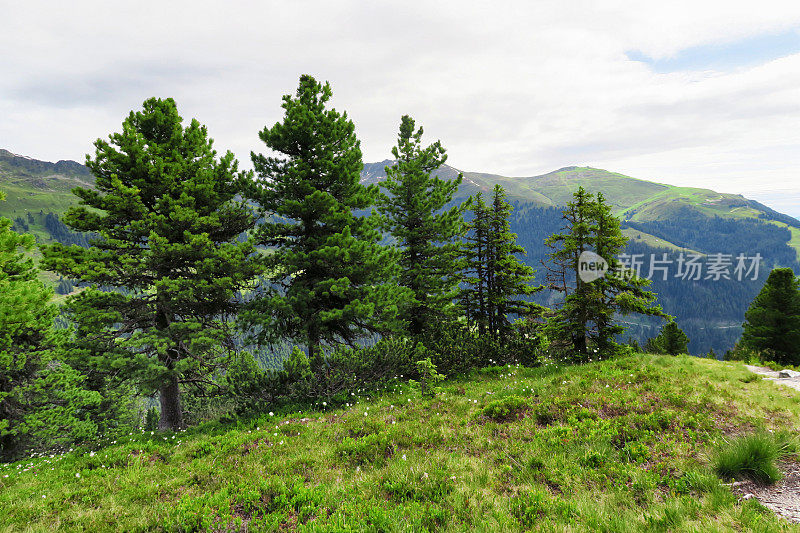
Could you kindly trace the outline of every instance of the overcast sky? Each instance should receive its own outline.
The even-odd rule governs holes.
[[[184,119],[195,118],[207,125],[219,151],[232,150],[247,168],[250,150],[264,151],[256,132],[282,118],[281,96],[295,91],[300,74],[307,73],[332,84],[334,108],[346,111],[355,122],[366,162],[388,159],[402,114],[410,114],[424,127],[428,142],[440,138],[450,154],[449,164],[463,170],[527,177],[570,165],[594,166],[649,180],[743,194],[800,217],[800,1],[671,1],[435,2],[326,1],[234,2],[86,2],[71,2],[0,2],[0,148],[44,160],[74,159],[82,162],[95,139],[119,130],[123,118],[150,96],[174,97]]]

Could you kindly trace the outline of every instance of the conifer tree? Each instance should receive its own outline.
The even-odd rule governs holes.
[[[302,342],[307,346],[311,364],[318,366],[323,358],[322,345],[338,342],[352,343],[365,334],[399,328],[398,306],[407,296],[407,291],[397,284],[397,249],[381,245],[380,219],[376,216],[357,216],[353,211],[369,209],[375,202],[380,189],[375,185],[365,186],[360,183],[362,156],[354,125],[346,115],[325,107],[333,94],[329,84],[322,85],[309,75],[300,78],[296,95],[283,97],[284,120],[261,131],[259,137],[276,156],[251,155],[259,179],[246,192],[268,219],[257,229],[258,242],[272,249],[261,258],[275,291],[259,294],[242,316],[244,324],[255,331],[258,341],[264,343],[282,338]]]
[[[58,311],[50,301],[54,293],[37,278],[38,271],[31,258],[22,251],[31,249],[34,241],[32,235],[19,235],[11,230],[11,221],[0,217],[0,460],[13,460],[25,448],[38,445],[50,446],[93,435],[97,429],[89,417],[90,410],[100,402],[100,394],[83,388],[84,377],[59,359],[63,338],[53,329],[53,320]]]
[[[468,232],[465,236],[462,253],[464,260],[464,277],[465,289],[461,291],[460,300],[468,321],[476,325],[479,335],[484,336],[489,329],[488,318],[488,290],[487,273],[489,222],[490,213],[481,193],[479,191],[470,201],[472,218],[466,225]]]
[[[678,326],[674,320],[671,320],[663,326],[661,332],[654,340],[652,345],[658,353],[673,355],[677,355],[683,353],[687,353],[687,349],[689,341],[688,337]]]
[[[70,306],[82,337],[82,348],[97,368],[136,382],[146,391],[159,390],[161,407],[160,428],[177,429],[184,426],[180,384],[202,384],[222,365],[222,357],[232,345],[229,319],[236,310],[235,293],[248,286],[260,267],[248,258],[254,251],[253,243],[236,239],[254,226],[254,216],[247,204],[235,199],[242,189],[244,174],[237,172],[237,163],[230,151],[219,159],[203,125],[194,120],[184,128],[174,100],[151,98],[123,122],[122,131],[96,141],[94,158],[87,156],[87,165],[96,177],[96,189],[77,188],[73,191],[80,199],[80,205],[70,209],[63,220],[73,230],[98,234],[90,248],[54,244],[44,249],[47,268],[93,286],[71,299]]]
[[[777,268],[772,270],[760,292],[755,298],[746,312],[741,345],[759,352],[767,352],[762,356],[769,357],[782,364],[800,364],[800,281],[790,268]]]
[[[599,352],[607,353],[616,347],[615,338],[624,331],[624,327],[615,321],[615,315],[637,314],[669,318],[656,303],[656,294],[646,289],[652,283],[646,278],[633,275],[630,271],[622,272],[618,257],[627,244],[627,239],[622,233],[619,219],[614,216],[602,193],[598,193],[593,206],[593,216],[595,224],[595,232],[593,242],[595,252],[607,260],[610,275],[605,276],[592,283],[591,288],[598,294],[591,300],[595,304],[591,309],[595,326],[593,341]]]
[[[467,316],[477,324],[480,333],[488,332],[492,337],[501,339],[507,337],[510,331],[510,316],[526,316],[540,306],[520,299],[542,289],[529,285],[533,278],[533,269],[519,261],[517,255],[526,253],[516,242],[517,235],[510,231],[509,217],[513,209],[506,199],[505,190],[499,185],[494,186],[491,206],[486,206],[479,192],[474,199],[473,218],[469,225],[471,230],[465,250],[466,277],[467,287],[460,298],[465,304]]]
[[[401,248],[400,261],[400,285],[409,289],[413,297],[402,309],[401,315],[411,336],[417,337],[433,323],[453,314],[453,301],[458,293],[458,264],[460,243],[455,240],[463,231],[463,204],[446,209],[462,180],[462,175],[452,180],[444,180],[431,175],[448,160],[439,140],[426,147],[421,147],[422,127],[415,130],[415,121],[406,114],[401,120],[397,146],[391,148],[396,164],[386,167],[387,178],[382,186],[388,192],[379,196],[379,211],[386,220],[385,227]]]
[[[554,341],[561,342],[567,341],[573,350],[584,357],[588,354],[587,339],[589,331],[590,307],[592,303],[591,287],[580,279],[578,272],[579,257],[584,251],[591,250],[593,238],[597,228],[593,216],[593,196],[580,186],[573,196],[573,201],[568,204],[562,212],[562,216],[566,224],[561,233],[554,234],[546,239],[545,244],[553,251],[549,254],[550,264],[545,266],[549,271],[547,277],[548,288],[564,294],[563,306],[548,320],[548,328]]]
[[[655,302],[656,295],[646,290],[650,281],[621,270],[618,256],[627,242],[622,234],[619,221],[612,213],[602,194],[594,195],[580,187],[562,213],[566,225],[562,233],[554,234],[544,242],[551,248],[548,280],[550,288],[564,294],[564,301],[560,309],[549,318],[548,329],[554,341],[565,342],[577,355],[579,359],[587,359],[590,343],[603,357],[616,347],[615,337],[624,331],[623,327],[615,322],[615,315],[636,313],[653,316],[667,317]],[[585,251],[595,252],[608,262],[608,275],[587,283],[579,276],[579,257]]]

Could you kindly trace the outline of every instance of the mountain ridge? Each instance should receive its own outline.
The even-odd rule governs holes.
[[[451,179],[463,174],[463,181],[455,199],[462,199],[479,192],[488,194],[496,183],[504,187],[509,198],[543,207],[561,207],[567,204],[579,185],[592,192],[602,192],[623,223],[645,223],[665,220],[684,215],[687,211],[708,217],[720,217],[734,219],[758,219],[788,229],[793,236],[789,243],[800,257],[800,221],[740,194],[721,193],[708,189],[676,186],[642,179],[607,170],[584,166],[570,165],[540,175],[511,177],[487,172],[463,171],[445,164],[434,174],[443,179]],[[77,204],[77,198],[70,192],[75,186],[91,187],[93,182],[91,171],[83,164],[69,160],[61,160],[55,163],[39,160],[0,149],[0,190],[7,192],[7,202],[0,203],[0,215],[12,218],[23,216],[28,212],[41,212],[50,211],[60,215],[70,206]],[[386,178],[385,167],[393,164],[394,160],[386,159],[379,162],[364,163],[361,180],[363,184],[378,184]],[[647,239],[667,246],[676,244],[664,238],[650,235],[638,229]]]

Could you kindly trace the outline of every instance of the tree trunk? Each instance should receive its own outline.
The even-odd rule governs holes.
[[[158,428],[162,431],[166,429],[175,431],[183,428],[184,424],[178,380],[177,376],[172,376],[166,384],[161,387],[160,392],[161,415]]]

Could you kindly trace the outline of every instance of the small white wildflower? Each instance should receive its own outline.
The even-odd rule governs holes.
[[[269,414],[269,416],[274,416],[274,412],[270,411]]]
[[[76,473],[75,476],[76,478],[80,478],[81,477],[80,473]]]

